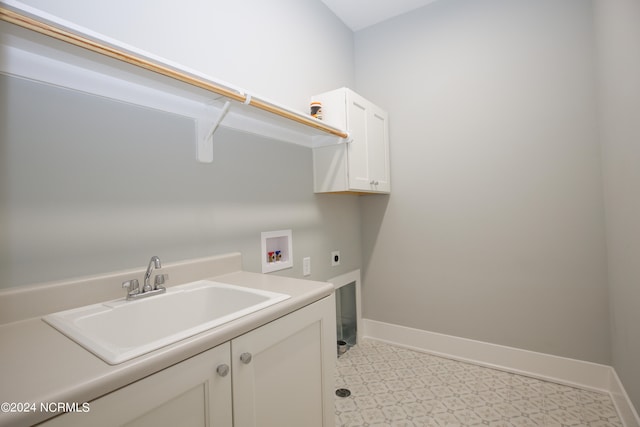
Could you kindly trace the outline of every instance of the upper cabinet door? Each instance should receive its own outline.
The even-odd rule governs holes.
[[[350,90],[346,90],[347,129],[352,139],[348,146],[349,178],[349,186],[351,190],[356,190],[378,192],[389,192],[390,188],[389,176],[388,141],[388,117],[387,113],[361,96]]]
[[[390,175],[389,142],[388,115],[383,109],[371,104],[370,109],[370,115],[368,115],[367,132],[368,162],[371,180],[373,180],[375,191],[389,193],[390,191]]]
[[[348,167],[349,189],[362,190],[366,191],[370,189],[370,182],[372,181],[369,160],[369,147],[370,127],[369,123],[371,114],[371,107],[370,103],[360,96],[351,91],[346,91],[346,98],[347,130],[352,140],[348,145]]]

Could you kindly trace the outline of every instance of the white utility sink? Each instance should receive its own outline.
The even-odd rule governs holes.
[[[110,364],[117,364],[236,319],[287,299],[290,295],[259,290],[204,280],[168,288],[165,293],[138,300],[127,301],[123,298],[116,300],[59,312],[45,316],[43,320],[82,346]]]

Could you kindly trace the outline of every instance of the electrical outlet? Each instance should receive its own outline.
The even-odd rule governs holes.
[[[340,251],[334,251],[332,252],[331,253],[331,265],[334,266],[339,266],[340,264]]]
[[[306,257],[304,258],[303,259],[303,276],[307,276],[311,275],[311,264],[310,257]]]

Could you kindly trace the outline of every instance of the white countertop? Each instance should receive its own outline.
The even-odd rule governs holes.
[[[305,306],[333,293],[333,285],[328,283],[238,271],[221,275],[203,278],[236,285],[288,294],[291,298],[233,321],[112,367],[37,317],[0,325],[0,402],[36,404],[36,412],[0,412],[0,426],[27,426],[44,420],[56,414],[40,412],[40,402],[48,403],[63,402],[87,402],[167,367],[207,350]]]

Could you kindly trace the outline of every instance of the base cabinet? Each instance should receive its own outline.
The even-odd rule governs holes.
[[[90,412],[62,414],[42,424],[48,427],[59,426],[129,426],[134,427],[158,426],[271,427],[302,426],[334,427],[333,395],[336,352],[335,341],[335,299],[332,295],[207,351],[90,402]]]

